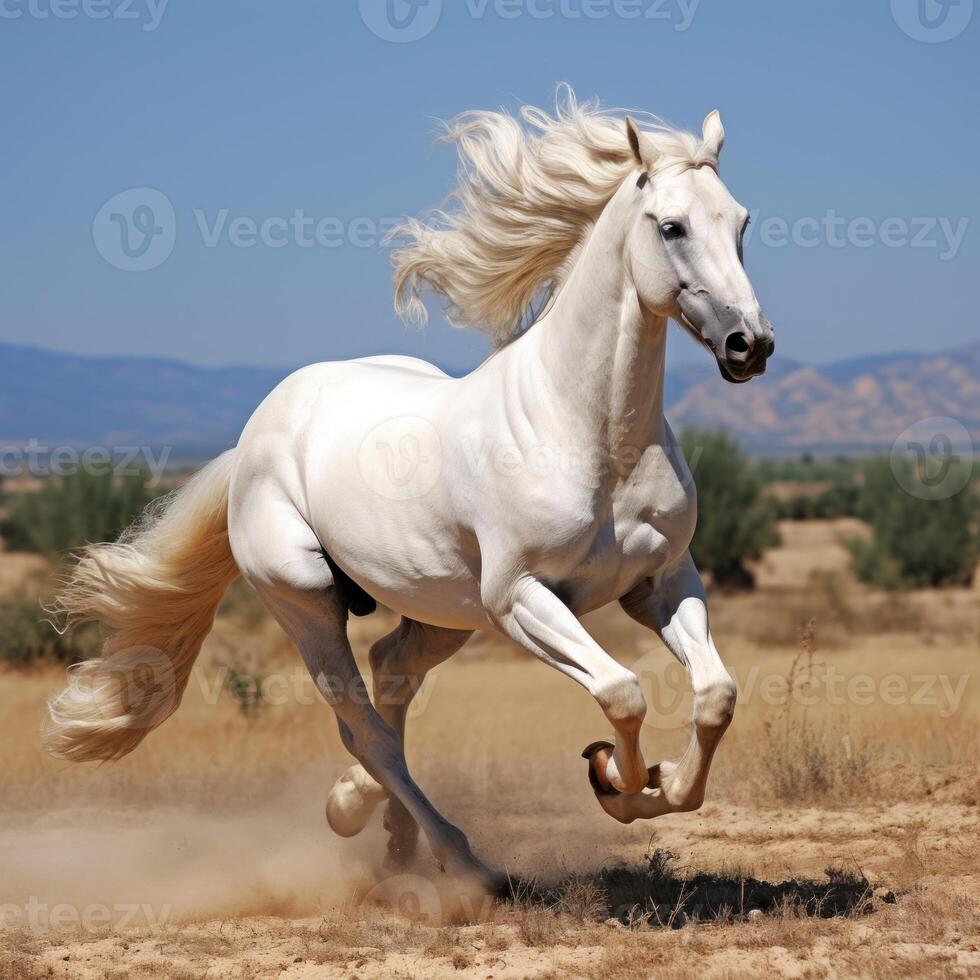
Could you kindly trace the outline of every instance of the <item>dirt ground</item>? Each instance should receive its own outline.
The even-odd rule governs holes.
[[[423,843],[412,868],[386,872],[380,812],[362,835],[344,841],[329,832],[322,811],[331,782],[349,763],[331,718],[279,631],[241,588],[231,593],[179,712],[129,757],[110,767],[70,767],[42,756],[37,739],[45,698],[64,682],[60,666],[0,673],[0,977],[564,977],[966,977],[980,975],[980,704],[976,666],[980,649],[980,590],[888,595],[868,591],[850,579],[841,538],[862,530],[848,521],[783,524],[784,543],[759,566],[756,593],[712,598],[713,632],[741,690],[735,721],[716,757],[706,803],[699,812],[621,826],[602,813],[588,786],[581,748],[610,733],[601,713],[584,690],[492,636],[475,637],[459,656],[430,674],[411,709],[408,754],[416,779],[446,816],[465,830],[479,855],[512,877],[512,898],[496,901],[467,891],[437,871]],[[651,711],[642,738],[648,761],[676,757],[686,737],[691,697],[660,642],[612,608],[587,620],[596,638],[640,676]],[[384,611],[351,626],[359,655],[395,621]],[[816,652],[802,651],[798,631],[814,619]]]

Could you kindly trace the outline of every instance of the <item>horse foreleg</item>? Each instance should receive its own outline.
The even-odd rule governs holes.
[[[616,788],[608,774],[610,749],[601,743],[589,747],[590,773],[600,803],[606,811],[623,822],[674,812],[695,810],[701,806],[713,755],[733,716],[736,700],[736,687],[719,656],[710,633],[705,595],[702,582],[690,556],[686,554],[667,574],[643,582],[621,600],[623,609],[637,621],[658,633],[672,653],[689,670],[695,695],[692,731],[688,746],[678,762],[663,762],[650,769],[647,784],[639,793],[620,796],[606,787]]]
[[[491,586],[484,599],[488,612],[501,631],[545,662],[577,681],[593,695],[616,732],[616,743],[611,748],[604,772],[611,786],[623,793],[636,793],[646,785],[649,776],[640,750],[639,735],[647,708],[637,677],[607,654],[596,642],[557,595],[536,579],[525,578],[509,589],[495,592]]]

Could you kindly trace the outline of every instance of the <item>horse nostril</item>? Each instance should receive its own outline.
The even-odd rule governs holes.
[[[766,358],[771,357],[774,352],[775,348],[775,344],[774,339],[768,339],[766,346]]]
[[[741,331],[735,331],[729,334],[725,341],[725,346],[726,354],[730,357],[734,356],[738,359],[743,359],[752,350],[752,343],[748,335]]]

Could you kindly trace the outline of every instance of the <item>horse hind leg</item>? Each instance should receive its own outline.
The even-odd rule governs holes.
[[[470,636],[471,632],[436,627],[403,618],[396,630],[374,644],[370,652],[374,699],[378,712],[397,734],[404,751],[406,722],[410,706],[429,670],[446,660],[459,650]],[[410,861],[415,854],[419,829],[417,822],[397,797],[391,797],[386,807],[384,825],[389,834],[387,863],[392,866],[402,866]]]
[[[497,890],[500,881],[474,856],[465,835],[437,812],[409,774],[399,735],[373,707],[346,636],[347,607],[333,585],[331,574],[319,551],[311,548],[294,554],[288,564],[278,560],[264,566],[278,570],[274,574],[250,572],[248,578],[299,651],[322,696],[334,709],[345,745],[359,761],[365,773],[387,796],[398,800],[413,820],[421,827],[440,868],[474,881],[487,890]],[[284,582],[281,575],[288,567],[290,582]]]
[[[403,618],[395,629],[373,645],[369,655],[372,671],[374,705],[379,715],[396,732],[403,750],[408,711],[428,671],[453,655],[467,640],[472,632],[441,628]],[[328,819],[334,830],[346,836],[358,833],[366,826],[378,804],[388,796],[384,825],[389,834],[387,864],[397,867],[407,864],[415,854],[419,828],[416,821],[397,797],[390,797],[379,783],[358,763],[349,769],[336,781],[328,801]]]

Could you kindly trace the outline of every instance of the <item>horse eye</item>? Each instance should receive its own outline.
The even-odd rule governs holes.
[[[661,234],[665,240],[673,240],[685,237],[686,233],[683,225],[677,222],[666,222],[661,225]]]

